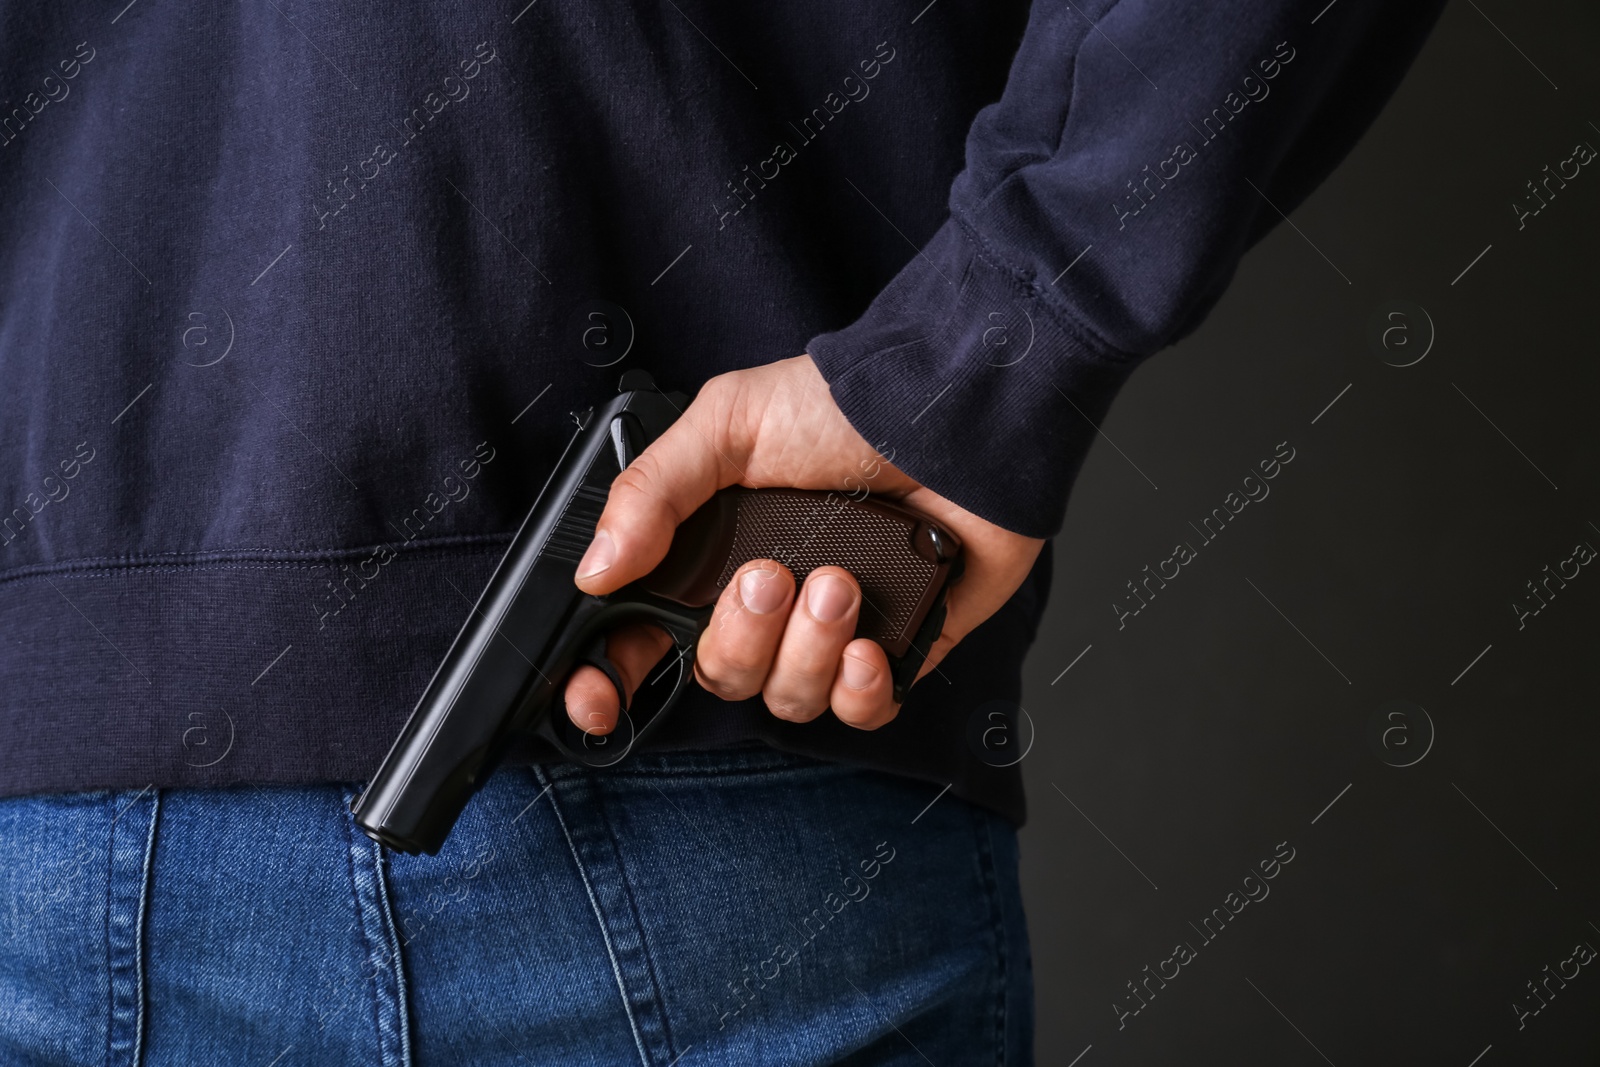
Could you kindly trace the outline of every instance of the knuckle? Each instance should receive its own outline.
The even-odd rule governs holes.
[[[702,398],[708,401],[720,399],[729,392],[734,383],[732,376],[735,372],[723,372],[709,378],[702,386],[696,397],[697,404]]]
[[[652,499],[660,499],[661,474],[659,457],[647,449],[633,459],[629,465],[616,476],[611,485],[613,497],[618,493],[639,495]]]
[[[736,702],[747,698],[751,695],[745,687],[735,685],[718,680],[712,682],[708,689],[714,696],[721,700],[729,702]]]
[[[765,697],[765,702],[770,712],[778,718],[795,722],[807,722],[817,717],[823,709],[814,705],[811,701],[794,695],[767,693]]]
[[[759,691],[758,686],[752,683],[749,678],[732,675],[702,666],[697,666],[696,671],[700,685],[714,696],[725,701],[735,701],[747,699]]]
[[[673,496],[661,454],[646,448],[610,484],[606,524],[615,533],[613,522],[619,515],[611,506],[619,501],[624,521],[631,523],[641,520],[651,523],[669,520],[675,527],[689,517],[685,505]]]
[[[658,462],[655,456],[647,448],[640,453],[614,477],[611,487],[613,491],[620,489],[625,490],[638,491],[648,484],[649,478],[646,472],[655,468]]]
[[[726,656],[719,664],[720,673],[730,678],[745,679],[758,678],[766,673],[767,660],[752,650],[744,653]],[[759,689],[759,683],[754,688]],[[744,695],[753,695],[748,692]]]
[[[764,675],[770,662],[770,654],[763,654],[762,649],[749,639],[748,633],[734,632],[719,632],[713,640],[709,635],[700,652],[702,668],[708,675],[723,678],[743,678],[753,675]]]

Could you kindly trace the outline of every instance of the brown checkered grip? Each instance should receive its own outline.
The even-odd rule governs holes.
[[[753,559],[772,559],[787,567],[799,583],[818,566],[833,565],[851,572],[864,594],[856,634],[882,644],[893,665],[898,699],[902,698],[943,622],[945,589],[959,574],[960,544],[953,534],[910,509],[877,497],[852,498],[831,492],[785,489],[724,489],[679,528],[668,557],[643,583],[649,591],[695,608],[714,602],[741,565]]]

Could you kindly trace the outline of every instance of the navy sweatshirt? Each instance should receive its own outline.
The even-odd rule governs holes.
[[[361,7],[282,0],[196,5],[73,2],[0,4],[0,693],[5,692],[0,793],[363,779],[377,767],[571,433],[569,413],[611,395],[622,369],[647,368],[664,387],[692,390],[713,374],[810,351],[851,423],[909,474],[976,513],[1026,535],[1054,535],[1096,424],[1135,365],[1199,323],[1251,243],[1302,200],[1352,146],[1404,73],[1441,5],[1360,0],[1035,0],[813,0],[750,5],[693,0]],[[695,690],[657,743],[671,749],[758,743],[922,778],[1021,821],[1020,772],[981,740],[985,728],[1016,714],[1022,661],[1047,595],[1048,553],[1014,598],[917,688],[894,724],[876,732],[777,721],[756,701],[727,705]]]

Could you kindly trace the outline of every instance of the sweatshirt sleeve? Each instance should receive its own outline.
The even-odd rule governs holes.
[[[1003,528],[1040,538],[1054,535],[1063,523],[1069,489],[1116,393],[1139,362],[1196,327],[1223,292],[1246,249],[1304,199],[1350,149],[1394,90],[1439,14],[1441,0],[1395,4],[1371,0],[1225,0],[1197,5],[1157,0],[1035,0],[1002,97],[979,113],[967,136],[965,166],[951,187],[949,217],[853,324],[811,339],[808,349],[843,412],[862,435],[917,481]]]

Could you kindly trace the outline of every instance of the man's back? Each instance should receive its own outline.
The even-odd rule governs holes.
[[[112,13],[75,5],[4,14],[0,285],[0,453],[6,517],[0,553],[0,620],[15,637],[0,652],[15,740],[0,755],[0,792],[163,784],[361,779],[375,768],[572,431],[567,413],[604,399],[626,367],[648,367],[666,387],[692,389],[713,374],[799,352],[813,334],[848,324],[942,219],[971,115],[1000,93],[1027,6],[945,2],[922,18],[842,3],[718,11],[636,7],[359,11],[278,4],[181,10],[140,4]],[[979,795],[1020,816],[1014,777],[978,762],[958,735],[936,759],[914,738],[875,739],[821,722],[790,740],[804,752],[846,752],[988,780]],[[729,737],[728,710],[701,694],[678,710],[678,747]],[[987,652],[1016,675],[1031,620],[1024,609]],[[784,731],[755,701],[739,711],[751,735]]]

